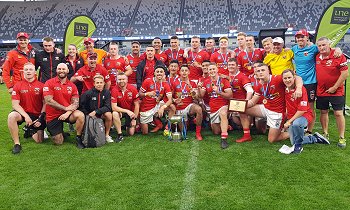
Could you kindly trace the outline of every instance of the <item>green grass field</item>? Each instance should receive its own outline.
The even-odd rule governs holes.
[[[241,132],[236,131],[229,134],[230,146],[227,150],[220,150],[218,137],[205,130],[203,142],[193,141],[194,135],[190,133],[190,140],[179,143],[171,142],[159,134],[155,135],[128,137],[120,144],[109,144],[100,148],[79,150],[75,147],[73,137],[61,146],[54,146],[50,139],[39,145],[32,140],[21,139],[23,150],[20,155],[13,155],[11,151],[13,144],[7,129],[7,115],[11,109],[9,96],[2,84],[0,98],[1,102],[0,109],[0,209],[133,209],[328,209],[350,209],[350,194],[349,175],[350,149],[337,149],[337,135],[334,117],[330,117],[330,133],[332,141],[331,145],[306,145],[301,155],[283,155],[277,151],[284,144],[289,144],[288,141],[275,144],[267,143],[267,136],[254,134],[252,143],[236,144],[232,140],[241,136]],[[349,140],[349,117],[346,117],[346,134]],[[350,100],[350,86],[348,86],[347,97],[348,105]],[[315,131],[321,131],[320,123],[316,122]]]

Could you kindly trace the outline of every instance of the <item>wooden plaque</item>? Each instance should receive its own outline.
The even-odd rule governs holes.
[[[241,100],[231,99],[229,105],[229,110],[231,111],[240,112],[244,113],[245,112],[247,107],[247,102],[249,101],[245,100]]]

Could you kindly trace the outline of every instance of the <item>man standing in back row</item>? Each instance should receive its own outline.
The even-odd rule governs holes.
[[[338,147],[342,148],[346,148],[345,129],[345,119],[343,114],[343,110],[345,105],[344,90],[344,82],[348,76],[348,70],[347,61],[344,55],[337,58],[334,55],[335,50],[330,48],[331,43],[329,39],[325,37],[323,37],[317,40],[317,45],[319,52],[316,57],[316,67],[317,89],[316,96],[317,94],[316,108],[321,110],[320,120],[324,135],[327,139],[329,138],[328,129],[328,125],[329,121],[328,116],[329,108],[329,104],[331,104],[333,108],[339,135]]]

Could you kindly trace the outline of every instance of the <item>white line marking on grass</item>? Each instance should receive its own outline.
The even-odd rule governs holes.
[[[193,140],[190,152],[190,156],[188,162],[186,173],[184,179],[184,188],[181,199],[180,210],[185,210],[192,209],[195,199],[195,194],[193,190],[197,168],[197,159],[199,152],[199,144],[197,140]]]

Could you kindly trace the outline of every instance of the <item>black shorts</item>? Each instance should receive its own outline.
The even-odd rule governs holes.
[[[46,126],[46,122],[44,121],[40,121],[41,123],[42,124],[38,127],[31,126],[32,129],[39,130],[44,130]],[[28,113],[27,113],[33,122],[38,119],[39,116]],[[24,116],[21,115],[22,119],[22,120],[16,123],[19,125],[21,125],[24,121],[25,123],[25,119]],[[19,114],[16,110],[11,111],[13,112],[17,112]]]
[[[316,95],[317,83],[312,83],[314,84],[304,84],[304,86],[306,89],[308,97],[308,102],[314,102],[316,99]]]
[[[131,127],[131,121],[132,121],[129,115],[125,113],[122,113],[122,118],[125,118],[125,126],[129,128]]]
[[[69,117],[64,121],[60,120],[57,118],[56,118],[49,122],[47,122],[47,129],[51,135],[51,136],[55,136],[62,133],[63,135],[63,130],[64,124],[62,123],[66,122],[70,123],[69,121]]]
[[[322,97],[317,97],[316,104],[316,108],[322,110],[328,110],[329,108],[329,102],[332,106],[333,110],[343,110],[345,105],[345,97],[343,96],[326,96]]]

